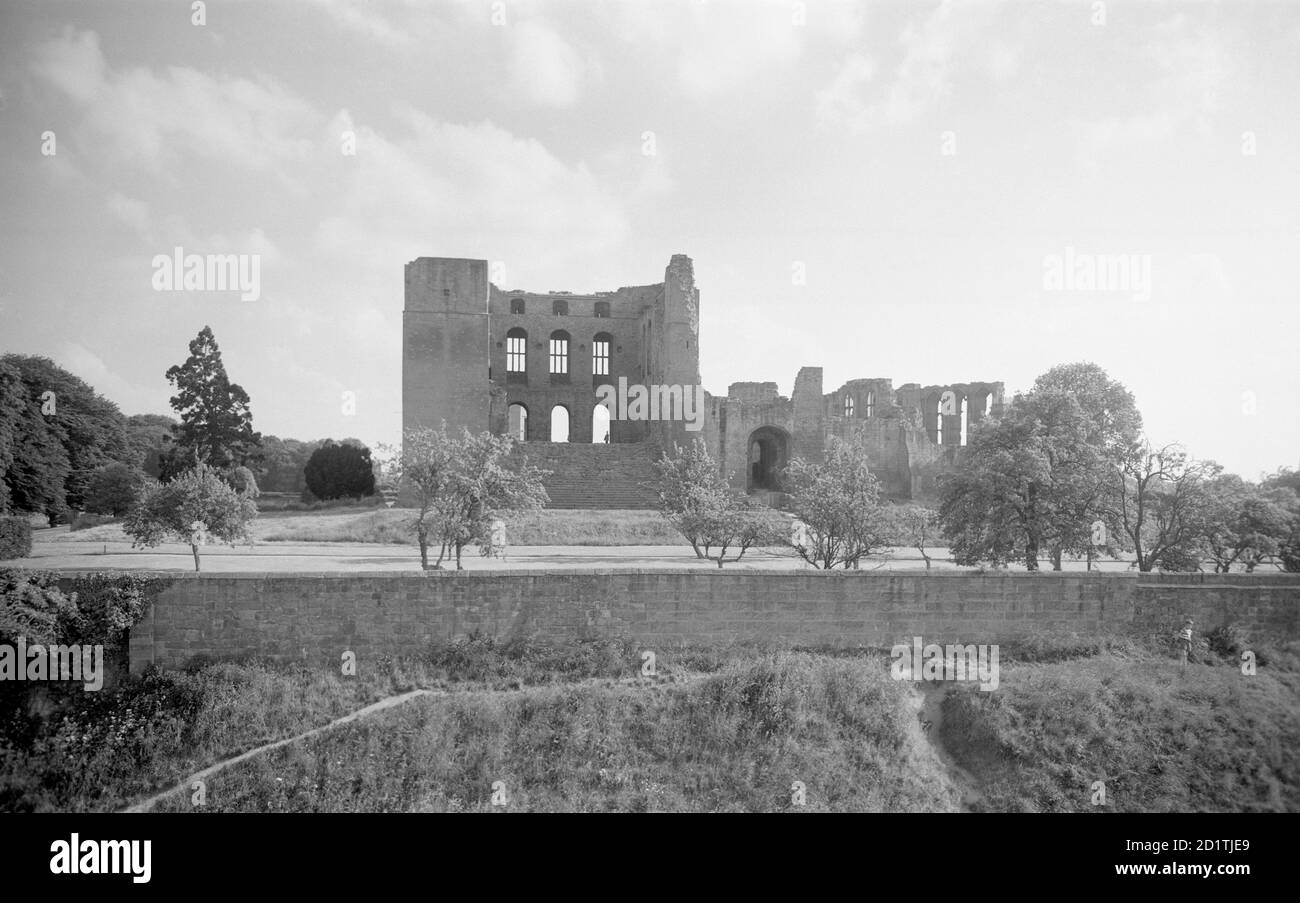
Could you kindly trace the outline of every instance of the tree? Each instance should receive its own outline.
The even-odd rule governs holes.
[[[144,475],[139,471],[121,462],[113,462],[97,469],[92,475],[86,501],[86,511],[97,514],[108,514],[117,517],[126,515],[133,505],[144,483]]]
[[[966,464],[941,490],[940,520],[952,543],[954,559],[965,565],[986,561],[1000,566],[1016,559],[1035,571],[1044,552],[1058,571],[1065,553],[1093,556],[1092,524],[1113,521],[1113,477],[1137,435],[1141,420],[1130,392],[1093,363],[1079,363],[1057,366],[1038,378],[1031,393],[1017,397],[1000,418],[978,424],[972,432]]]
[[[931,559],[927,550],[934,541],[939,538],[938,513],[931,508],[914,504],[890,506],[882,509],[887,519],[889,540],[889,544],[915,549],[923,558],[927,570],[931,569]]]
[[[696,438],[687,449],[675,444],[671,452],[655,463],[659,478],[657,490],[660,512],[689,542],[697,558],[714,561],[720,569],[728,561],[739,561],[751,547],[777,541],[768,519],[769,510],[730,486],[701,438]]]
[[[169,401],[180,417],[174,436],[177,448],[163,459],[162,478],[169,479],[179,470],[188,468],[195,460],[219,469],[256,462],[260,446],[260,434],[253,432],[249,397],[243,388],[229,380],[216,341],[210,328],[206,325],[189,344],[190,355],[184,363],[169,368],[165,377],[178,391]]]
[[[787,466],[782,482],[790,498],[791,511],[806,527],[806,536],[791,543],[797,554],[813,566],[829,570],[838,565],[848,568],[857,566],[861,558],[885,544],[886,522],[879,499],[879,484],[870,471],[867,447],[860,432],[849,442],[834,436],[829,440],[823,462],[817,464],[798,457]]]
[[[512,462],[514,439],[483,432],[476,436],[463,428],[459,439],[448,436],[445,420],[437,430],[426,428],[406,430],[400,453],[381,448],[395,480],[406,484],[415,497],[417,514],[411,523],[419,545],[422,569],[440,569],[445,558],[454,554],[458,571],[462,568],[462,551],[466,545],[476,544],[484,557],[500,552],[492,527],[495,520],[512,511],[537,510],[549,500],[541,479],[549,472],[528,465],[526,458]],[[440,548],[437,560],[431,567],[428,562],[428,548],[434,543]]]
[[[1288,572],[1300,572],[1300,472],[1282,467],[1276,473],[1265,478],[1261,485],[1261,494],[1283,517],[1274,534],[1276,549],[1273,557],[1281,568]]]
[[[1223,469],[1212,462],[1195,462],[1179,445],[1171,444],[1156,449],[1143,439],[1130,450],[1116,476],[1116,490],[1121,526],[1133,548],[1139,570],[1147,573],[1157,566],[1166,570],[1194,570],[1199,568],[1199,549],[1212,527],[1213,513],[1211,503],[1210,482]]]
[[[306,488],[318,498],[326,500],[345,497],[356,498],[372,495],[375,487],[374,471],[370,450],[359,443],[337,444],[328,439],[312,453],[305,466]]]
[[[140,414],[127,417],[125,423],[126,442],[129,456],[126,462],[150,477],[157,478],[161,475],[162,460],[167,454],[173,442],[173,435],[178,423],[175,419],[164,415]]]
[[[97,467],[128,457],[122,416],[116,405],[96,393],[88,384],[44,357],[9,354],[0,359],[3,371],[0,375],[7,413],[0,422],[0,441],[8,441],[8,448],[0,453],[0,463],[8,461],[4,472],[9,504],[19,510],[45,513],[55,524],[68,508],[83,509],[90,476]]]
[[[151,482],[146,485],[137,504],[129,513],[123,525],[124,531],[133,538],[133,546],[152,547],[170,539],[188,542],[191,547],[197,573],[200,569],[200,546],[206,544],[210,536],[233,546],[237,541],[249,539],[249,524],[258,511],[252,498],[238,492],[222,479],[215,469],[201,462],[163,484]]]
[[[293,439],[283,439],[273,436],[267,436],[263,438],[262,457],[258,467],[258,483],[264,491],[298,493],[306,489],[305,468],[312,453],[323,443],[319,441],[305,442]]]

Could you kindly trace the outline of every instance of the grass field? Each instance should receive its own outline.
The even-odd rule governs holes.
[[[340,677],[333,667],[222,663],[188,673],[157,674],[117,690],[46,700],[41,706],[6,695],[0,742],[0,811],[118,809],[235,754],[321,725],[379,699],[422,686],[442,691],[251,758],[208,778],[206,809],[221,811],[491,811],[494,785],[505,794],[508,811],[936,811],[1092,811],[1092,782],[1105,781],[1108,809],[1123,811],[1300,811],[1300,645],[1260,653],[1258,674],[1243,677],[1230,655],[1204,651],[1184,670],[1161,649],[1101,640],[1042,641],[1004,650],[1000,688],[988,694],[967,685],[894,682],[883,653],[782,652],[746,646],[660,650],[656,678],[641,677],[639,651],[629,643],[509,644],[474,639],[435,647],[417,660],[375,663],[355,677]],[[941,693],[942,722],[929,733],[920,730],[924,697]],[[189,810],[190,796],[177,793],[158,808]],[[806,789],[805,806],[792,804],[795,781]]]
[[[622,545],[684,545],[685,541],[657,512],[645,510],[581,510],[543,509],[506,518],[508,544],[519,546],[556,545],[617,546]],[[261,512],[252,525],[251,534],[255,542],[275,543],[328,542],[414,545],[414,534],[409,525],[414,512],[404,509],[332,507],[308,512],[290,511]],[[100,543],[130,541],[117,521],[53,535],[53,541]]]

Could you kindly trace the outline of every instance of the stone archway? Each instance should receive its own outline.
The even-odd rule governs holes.
[[[781,491],[780,474],[789,461],[790,436],[784,430],[771,426],[765,426],[752,431],[747,442],[747,454],[746,487],[747,491]]]

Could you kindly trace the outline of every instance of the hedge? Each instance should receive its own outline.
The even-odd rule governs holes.
[[[32,529],[30,521],[26,517],[10,516],[0,516],[0,560],[23,558],[30,556],[32,549]]]

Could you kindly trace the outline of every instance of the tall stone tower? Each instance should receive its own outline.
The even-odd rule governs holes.
[[[405,265],[405,305],[403,317],[403,430],[436,426],[445,418],[450,428],[464,425],[475,433],[488,429],[490,405],[489,361],[489,289],[487,260],[422,257]]]
[[[666,268],[663,289],[662,323],[657,336],[658,346],[655,358],[659,365],[651,375],[652,382],[667,385],[679,385],[689,392],[701,384],[699,365],[699,292],[696,288],[692,260],[685,254],[674,254]],[[660,422],[660,436],[665,448],[670,448],[672,443],[686,445],[702,433],[687,431],[682,420]]]

